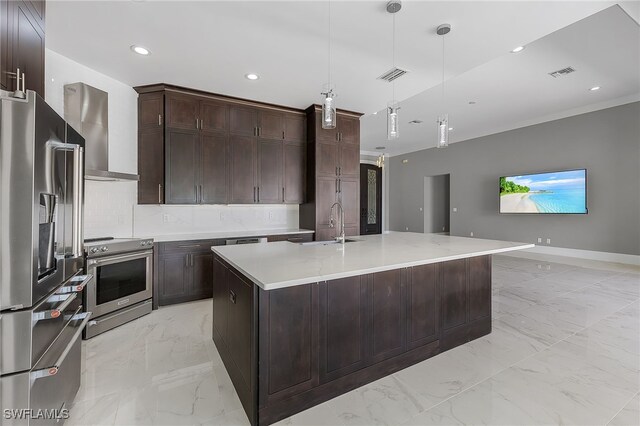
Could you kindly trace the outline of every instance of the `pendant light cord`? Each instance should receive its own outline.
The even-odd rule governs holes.
[[[392,16],[392,66],[395,70],[395,12]],[[395,103],[395,78],[392,82],[392,103]]]
[[[328,86],[327,91],[330,92],[331,90],[331,1],[329,0],[328,3],[328,58]]]
[[[443,111],[445,108],[445,101],[444,103],[445,95],[445,39],[446,35],[442,35],[442,100],[441,100]]]

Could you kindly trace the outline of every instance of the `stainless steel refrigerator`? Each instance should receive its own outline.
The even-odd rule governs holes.
[[[62,423],[68,415],[68,408],[80,386],[81,334],[92,313],[82,311],[82,292],[90,277],[82,274],[84,264],[83,249],[84,139],[33,91],[28,91],[24,99],[12,97],[12,92],[0,91],[0,392],[2,425],[28,425]]]

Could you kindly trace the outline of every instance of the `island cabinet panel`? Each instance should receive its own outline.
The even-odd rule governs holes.
[[[467,268],[467,259],[461,259],[448,262],[442,263],[442,287],[443,309],[442,314],[443,324],[443,329],[450,329],[467,323],[468,301]]]
[[[490,256],[481,256],[479,257],[473,257],[468,259],[469,277],[469,321],[474,321],[491,315],[491,260]]]
[[[273,400],[282,399],[311,388],[318,383],[317,337],[318,333],[318,287],[315,283],[276,290],[268,291],[260,301],[260,389],[259,404],[267,404]]]
[[[407,347],[409,350],[434,341],[439,338],[439,316],[440,308],[438,270],[437,264],[430,264],[413,267],[408,269],[407,290]]]
[[[405,271],[400,269],[370,274],[370,292],[371,314],[369,329],[370,333],[370,353],[374,363],[394,356],[403,352],[405,344],[406,317],[403,275]]]
[[[319,284],[319,347],[320,381],[325,382],[362,368],[366,362],[367,336],[366,330],[368,309],[367,288],[368,282],[366,277],[357,276],[324,282]]]
[[[409,267],[269,290],[263,290],[215,254],[213,270],[213,338],[252,425],[269,425],[292,415],[486,334],[491,332],[490,287],[491,260],[487,256]]]

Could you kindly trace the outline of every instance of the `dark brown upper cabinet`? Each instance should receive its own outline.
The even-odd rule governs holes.
[[[284,203],[299,204],[304,202],[306,173],[306,118],[303,112],[241,100],[161,84],[134,88],[139,92],[139,204],[250,204],[259,203],[280,204]]]
[[[12,91],[17,89],[17,71],[20,70],[20,78],[24,78],[24,85],[27,90],[33,90],[44,98],[44,80],[45,60],[44,56],[45,40],[45,2],[41,0],[0,0],[0,85],[3,89]],[[20,85],[22,89],[22,81]]]
[[[308,140],[306,157],[308,157],[306,187],[306,197],[309,201],[300,207],[300,226],[306,228],[315,230],[316,240],[325,240],[335,238],[338,228],[327,228],[331,205],[337,201],[341,203],[345,211],[345,234],[350,236],[359,234],[360,215],[359,210],[360,155],[359,130],[359,118],[362,114],[339,110],[337,114],[337,125],[335,129],[321,129],[321,106],[313,105],[306,110],[307,114]]]

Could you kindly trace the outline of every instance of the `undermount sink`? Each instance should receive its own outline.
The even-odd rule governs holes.
[[[299,243],[299,244],[304,246],[315,245],[329,245],[342,244],[338,241],[333,240],[335,241],[315,241]],[[345,243],[356,242],[360,241],[359,240],[349,239],[345,239]]]

